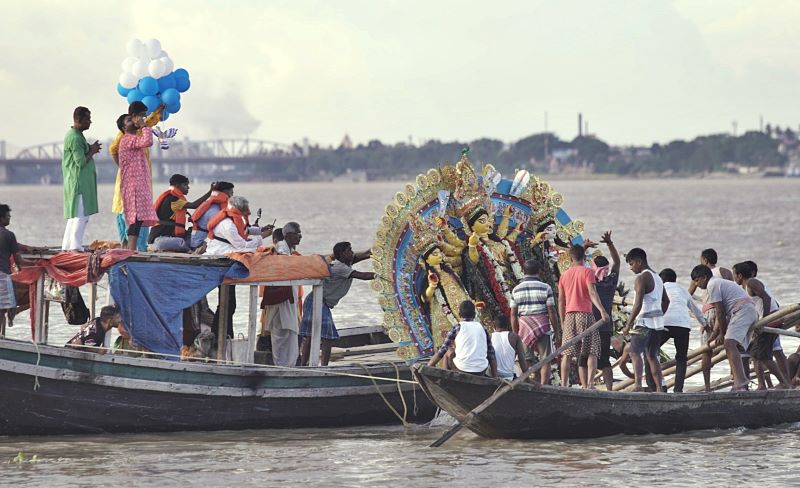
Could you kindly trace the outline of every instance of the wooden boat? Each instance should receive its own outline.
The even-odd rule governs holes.
[[[504,395],[466,426],[479,435],[491,438],[546,439],[591,438],[621,434],[669,434],[702,429],[755,428],[800,421],[800,390],[773,390],[740,392],[683,394],[611,392],[547,386],[524,383]],[[412,369],[423,390],[436,405],[460,421],[464,420],[468,412],[492,395],[501,384],[500,380],[460,373],[419,365]]]
[[[44,295],[44,276],[43,272],[33,284],[31,296],[33,337],[30,342],[0,338],[0,435],[44,435],[116,432],[151,432],[272,428],[332,427],[427,421],[433,418],[436,409],[414,382],[408,366],[397,357],[379,362],[369,359],[360,364],[319,367],[319,355],[311,355],[312,367],[302,368],[272,367],[255,364],[258,309],[257,286],[310,285],[316,303],[322,304],[322,276],[290,276],[284,281],[239,280],[221,285],[220,316],[226,316],[224,296],[237,284],[249,288],[247,339],[247,358],[237,365],[225,358],[225,321],[221,321],[217,333],[221,343],[216,358],[207,362],[179,361],[175,352],[144,358],[91,352],[51,345],[47,343],[49,302]],[[126,257],[118,269],[133,277],[137,263],[159,266],[158,271],[171,264],[187,271],[217,267],[227,269],[233,264],[229,258],[142,254]],[[313,311],[312,350],[320,350],[321,306]],[[184,300],[185,288],[170,289],[170,300]],[[128,308],[154,308],[145,300],[128,303]],[[94,316],[96,288],[94,283],[90,285],[90,307]],[[361,335],[375,332],[369,328],[362,328]],[[111,279],[109,274],[109,289],[116,283]],[[63,259],[80,259],[74,255]]]
[[[119,432],[156,432],[198,430],[322,427],[399,423],[398,415],[410,421],[429,421],[436,409],[415,384],[405,363],[350,365],[313,368],[282,369],[253,366],[233,366],[104,355],[52,346],[0,339],[0,435],[44,435]]]

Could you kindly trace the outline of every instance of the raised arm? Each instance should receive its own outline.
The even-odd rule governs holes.
[[[619,273],[621,264],[620,257],[618,251],[613,242],[611,238],[611,231],[607,231],[602,235],[601,241],[607,245],[612,262],[610,273]]]
[[[371,248],[366,250],[358,253],[354,254],[353,264],[363,261],[370,258],[372,254]]]
[[[152,129],[148,127],[143,127],[141,135],[126,134],[131,137],[124,137],[120,144],[120,149],[142,149],[153,145]]]

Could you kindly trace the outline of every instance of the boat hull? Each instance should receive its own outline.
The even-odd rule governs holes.
[[[279,428],[332,427],[400,423],[390,405],[402,416],[406,412],[407,421],[429,421],[436,409],[415,384],[394,382],[377,379],[375,385],[369,377],[410,380],[410,373],[405,365],[377,365],[286,370],[251,367],[217,366],[202,364],[109,356],[44,346],[37,352],[32,344],[0,342],[0,435],[44,435],[125,432],[152,432]]]
[[[481,436],[493,438],[546,439],[592,438],[621,434],[670,434],[701,429],[755,428],[800,421],[800,390],[777,390],[742,392],[677,394],[612,392],[522,384],[501,397],[481,414],[465,425]],[[435,404],[460,421],[464,421],[468,413],[495,392],[500,385],[500,380],[469,375],[423,366],[414,368],[414,373],[424,390]]]

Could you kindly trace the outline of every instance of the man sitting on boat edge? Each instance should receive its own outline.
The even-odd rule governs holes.
[[[495,353],[490,336],[483,326],[476,319],[475,305],[472,301],[466,300],[459,305],[459,314],[463,320],[451,329],[441,347],[428,362],[429,366],[434,367],[444,358],[446,368],[452,370],[480,376],[484,376],[488,367],[492,378],[497,376],[497,365],[495,357]],[[449,349],[454,345],[453,351]]]
[[[103,347],[106,334],[112,327],[118,327],[121,322],[121,318],[120,311],[116,305],[108,305],[101,308],[100,317],[96,318],[91,322],[82,326],[80,331],[67,342],[66,347],[104,354],[106,351]]]

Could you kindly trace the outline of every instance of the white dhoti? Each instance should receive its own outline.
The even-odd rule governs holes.
[[[299,323],[296,286],[294,288],[294,303],[286,301],[277,305],[268,305],[265,309],[265,324],[270,332],[273,360],[274,364],[278,366],[295,366],[299,353],[298,337]]]
[[[83,240],[85,229],[89,219],[85,214],[82,195],[78,195],[77,200],[77,207],[76,209],[77,217],[67,219],[65,230],[62,242],[62,250],[83,250]]]

